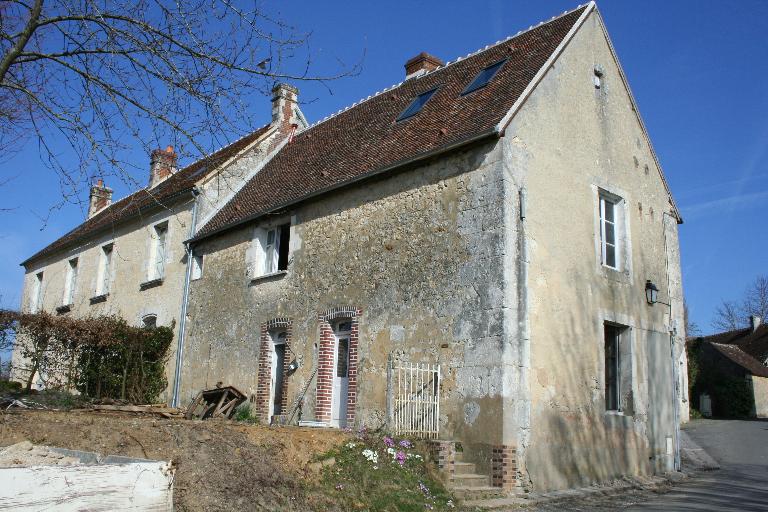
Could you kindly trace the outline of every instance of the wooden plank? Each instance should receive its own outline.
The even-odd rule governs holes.
[[[173,470],[169,462],[157,461],[125,464],[38,466],[0,468],[0,510],[17,512],[42,510],[60,512],[87,510],[92,511],[172,511]]]

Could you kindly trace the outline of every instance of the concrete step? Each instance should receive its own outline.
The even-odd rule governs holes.
[[[454,462],[454,470],[456,475],[475,474],[476,472],[476,464],[472,463],[464,462]]]
[[[471,474],[454,474],[454,478],[451,487],[456,488],[486,487],[490,485],[489,477],[487,475]]]

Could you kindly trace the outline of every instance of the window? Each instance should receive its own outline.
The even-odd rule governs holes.
[[[617,327],[610,325],[605,325],[604,331],[605,379],[605,406],[607,411],[620,411],[619,400],[619,374],[620,370],[619,359],[619,345],[620,335]]]
[[[397,121],[400,121],[416,115],[423,107],[431,97],[435,93],[437,89],[433,89],[423,93],[416,97],[404,111],[398,116]]]
[[[43,272],[38,272],[35,276],[32,295],[31,294],[31,299],[30,308],[32,313],[36,313],[40,310],[42,301],[43,275],[44,276]]]
[[[278,226],[265,228],[260,228],[256,230],[256,255],[254,267],[253,278],[282,272],[287,270],[289,261],[290,233],[290,224],[286,223]]]
[[[154,243],[153,266],[152,268],[153,272],[151,279],[162,279],[164,276],[164,268],[166,257],[166,249],[168,226],[167,222],[154,227]]]
[[[113,245],[109,244],[102,247],[102,251],[100,259],[100,263],[99,272],[97,278],[97,282],[96,295],[99,296],[109,293],[111,280],[112,266],[112,261]]]
[[[63,305],[68,305],[73,304],[74,300],[75,286],[76,286],[78,270],[78,258],[72,258],[68,263],[67,274],[65,284],[63,301]]]
[[[599,199],[600,238],[601,252],[601,263],[607,267],[619,270],[619,260],[620,256],[618,243],[619,235],[619,225],[618,220],[620,199],[606,195],[601,193]]]
[[[480,71],[473,81],[462,91],[461,95],[465,95],[470,93],[487,85],[506,61],[506,59],[489,66]]]
[[[192,270],[191,279],[194,280],[202,278],[203,266],[203,255],[193,255],[192,260]]]
[[[142,327],[147,328],[153,328],[157,327],[157,316],[154,314],[147,314],[149,315],[145,315],[142,319]]]
[[[629,415],[633,414],[633,375],[630,331],[628,327],[606,322],[604,326],[604,364],[605,386],[605,405],[606,411],[614,411]]]

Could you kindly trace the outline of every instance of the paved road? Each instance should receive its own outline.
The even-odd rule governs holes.
[[[625,509],[634,512],[667,511],[768,511],[768,421],[698,420],[685,429],[691,437],[721,464],[721,470],[701,473],[698,477],[676,486],[669,492]]]

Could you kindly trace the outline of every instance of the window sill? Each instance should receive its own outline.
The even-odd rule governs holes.
[[[70,312],[73,306],[73,304],[67,304],[59,306],[55,310],[57,314],[62,314]]]
[[[109,295],[109,293],[105,293],[90,298],[89,300],[91,305],[101,303],[106,301]]]
[[[164,281],[164,278],[159,278],[151,280],[141,283],[139,287],[141,291],[156,287],[162,285]]]
[[[279,278],[287,274],[287,270],[281,270],[276,272],[275,272],[254,277],[250,279],[251,284],[258,282],[266,280],[274,279]]]

